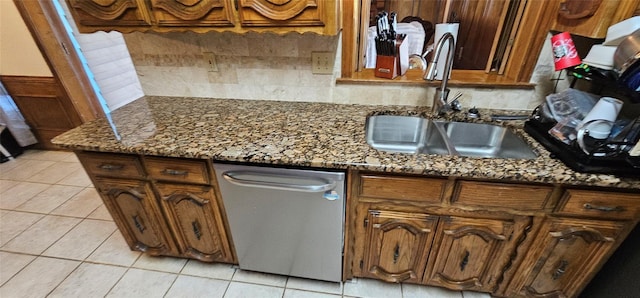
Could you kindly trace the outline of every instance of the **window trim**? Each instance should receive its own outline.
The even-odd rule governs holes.
[[[509,58],[503,75],[487,73],[483,70],[453,70],[450,82],[450,86],[487,87],[514,88],[532,88],[536,85],[529,82],[553,19],[553,15],[557,13],[558,1],[541,1],[527,0],[525,10],[517,33],[515,37]],[[342,76],[338,79],[338,83],[385,83],[414,85],[433,84],[432,82],[424,82],[420,76],[413,73],[391,80],[376,78],[370,70],[358,71],[357,65],[360,59],[358,55],[364,45],[358,42],[361,36],[366,36],[365,28],[360,28],[362,11],[369,9],[365,0],[343,1],[342,62]]]

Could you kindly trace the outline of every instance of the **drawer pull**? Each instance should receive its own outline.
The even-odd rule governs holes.
[[[124,167],[124,165],[118,164],[101,164],[99,167],[100,169],[108,171],[113,171],[122,170]]]
[[[393,259],[393,263],[396,264],[398,260],[400,252],[399,251],[400,249],[399,244],[396,244],[394,251]]]
[[[619,206],[612,207],[602,206],[593,205],[588,203],[586,203],[583,205],[584,209],[591,210],[596,210],[604,212],[621,212],[626,210],[623,207]]]
[[[169,168],[162,170],[162,173],[166,175],[177,176],[186,176],[188,175],[188,171],[179,170],[171,169],[167,169]]]

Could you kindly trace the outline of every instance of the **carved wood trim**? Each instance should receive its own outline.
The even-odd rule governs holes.
[[[524,289],[526,293],[526,296],[530,297],[551,298],[566,298],[567,296],[561,291],[556,291],[548,293],[539,293],[533,288],[529,286],[524,287]]]
[[[408,231],[414,235],[417,235],[423,233],[430,233],[431,231],[432,230],[427,228],[423,229],[419,229],[415,227],[402,222],[394,221],[389,221],[382,224],[374,224],[373,228],[378,228],[385,232],[390,231],[394,229],[401,228]]]
[[[492,291],[495,293],[499,290],[500,286],[504,280],[506,272],[512,267],[514,262],[518,256],[518,251],[520,247],[525,241],[528,237],[529,232],[530,233],[533,226],[533,218],[529,217],[527,224],[519,238],[516,241],[516,243],[511,253],[507,262],[504,266],[499,275],[497,279],[494,287]]]
[[[482,288],[482,285],[477,277],[470,278],[466,280],[456,281],[440,272],[435,275],[435,279],[439,282],[449,286],[456,289],[463,289]]]
[[[221,250],[217,250],[216,252],[212,253],[204,253],[197,250],[191,247],[188,247],[184,253],[188,256],[199,260],[205,262],[213,262],[218,260],[223,259],[223,254]]]
[[[150,247],[143,243],[139,241],[135,241],[137,242],[134,245],[134,249],[148,254],[154,256],[164,255],[168,251],[167,247],[163,244],[157,247]]]
[[[77,0],[73,0],[72,5],[74,8],[79,9],[85,12],[95,18],[103,20],[114,20],[123,16],[123,15],[128,9],[137,8],[137,5],[134,0],[114,0],[110,2],[106,3],[99,3],[95,1],[89,1],[85,0],[81,1]]]
[[[286,1],[252,0],[238,0],[243,8],[251,8],[259,14],[273,20],[283,21],[291,19],[300,14],[306,9],[313,7],[318,7],[318,4],[316,0],[297,1]],[[274,5],[266,5],[267,1]]]
[[[469,234],[473,234],[478,236],[482,238],[485,242],[489,242],[492,240],[498,240],[502,241],[506,240],[506,236],[497,234],[487,228],[475,226],[464,226],[459,229],[453,230],[445,230],[443,234],[449,235],[455,238],[463,237]]]
[[[398,283],[409,279],[416,278],[416,274],[413,270],[409,270],[399,273],[391,273],[380,267],[375,264],[369,271],[385,281]]]
[[[108,191],[107,194],[112,197],[117,197],[123,194],[129,194],[140,202],[144,201],[144,194],[133,189],[129,189],[113,188]]]
[[[572,0],[567,0],[559,4],[560,8],[558,12],[558,15],[563,18],[571,20],[574,20],[591,17],[596,13],[602,2],[602,0],[582,0],[578,1]]]
[[[174,193],[167,196],[163,196],[163,200],[176,204],[177,204],[184,200],[188,200],[196,204],[201,207],[207,204],[209,204],[210,201],[208,199],[204,199],[197,196],[191,193],[187,192],[188,193]]]
[[[153,8],[161,8],[175,17],[183,20],[192,21],[198,20],[203,18],[210,13],[213,9],[220,8],[224,8],[224,4],[219,1],[211,0],[203,0],[195,2],[190,5],[183,3],[183,1],[161,0],[157,0],[153,2]]]
[[[559,240],[564,240],[569,239],[575,237],[579,237],[589,244],[596,241],[603,242],[612,242],[616,240],[612,238],[604,236],[601,232],[595,229],[584,227],[582,228],[573,227],[557,232],[551,232],[550,234],[552,237],[559,238]]]

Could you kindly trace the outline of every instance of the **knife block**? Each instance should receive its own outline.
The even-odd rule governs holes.
[[[382,78],[393,79],[400,75],[404,75],[404,74],[408,68],[408,43],[403,42],[403,40],[398,40],[398,43],[396,45],[396,55],[394,56],[376,55],[376,66],[374,70],[374,76]]]
[[[398,65],[397,67],[398,56],[389,56],[377,55],[376,60],[376,66],[374,70],[374,76],[382,78],[393,79],[398,76]]]

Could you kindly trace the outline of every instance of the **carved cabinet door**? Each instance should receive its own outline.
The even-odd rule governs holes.
[[[502,275],[506,265],[512,257],[512,252],[515,248],[515,243],[523,229],[520,220],[482,219],[447,216],[441,218],[438,227],[436,239],[433,244],[437,249],[432,250],[425,280],[427,284],[441,285],[451,289],[491,292],[497,284],[502,281]]]
[[[167,230],[162,225],[160,219],[160,212],[155,202],[155,198],[150,183],[145,181],[105,178],[95,178],[95,185],[102,195],[103,200],[106,206],[132,250],[137,250],[145,252],[151,255],[163,255],[170,254],[175,250],[169,241],[170,237],[162,232]]]
[[[242,26],[324,26],[325,22],[324,18],[328,4],[336,1],[320,0],[236,0],[239,4],[239,14]]]
[[[159,183],[157,185],[161,198],[161,204],[173,231],[177,238],[181,255],[207,262],[219,261],[226,262],[232,262],[233,258],[213,189],[209,186],[203,186],[179,184]]]
[[[427,258],[433,240],[434,230],[439,218],[427,214],[399,212],[380,210],[363,210],[365,217],[362,222],[365,230],[365,244],[363,258],[360,265],[362,276],[380,279],[391,282],[407,282],[420,283],[424,272]]]
[[[139,6],[138,0],[67,0],[67,4],[73,15],[77,23],[82,26],[112,27],[117,26],[129,27],[146,26],[150,25],[145,18],[144,9]]]
[[[530,297],[574,297],[578,295],[582,288],[593,276],[614,247],[618,236],[626,224],[619,222],[599,221],[562,218],[554,218],[546,221],[540,231],[536,243],[539,243],[539,247],[521,267],[523,271],[532,267],[523,286],[519,287],[519,295]]]
[[[233,13],[233,8],[228,0],[151,0],[151,9],[158,25],[163,26],[234,26],[232,21]]]

